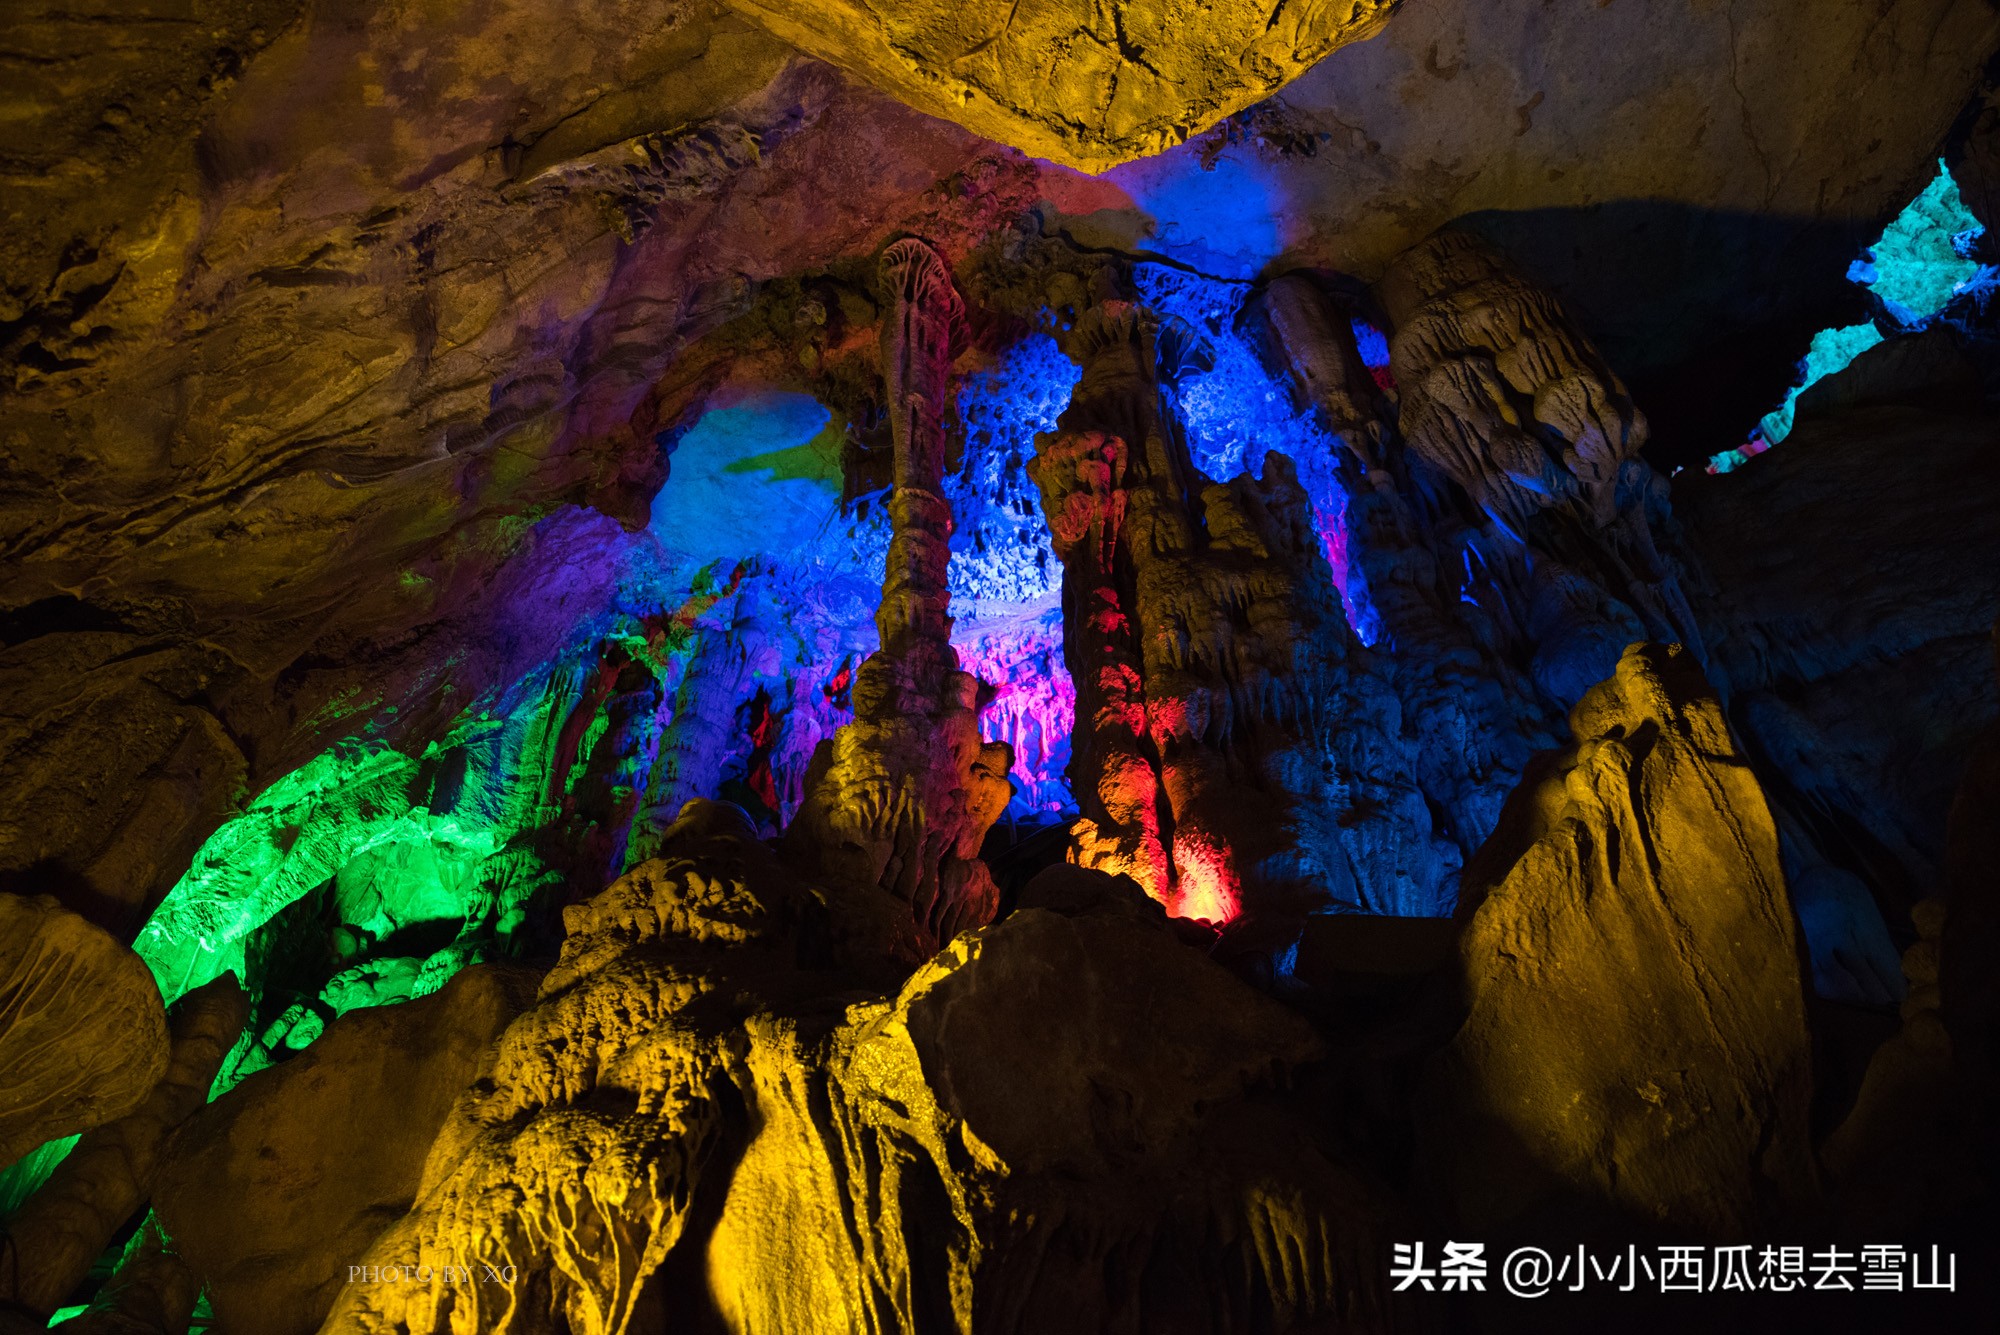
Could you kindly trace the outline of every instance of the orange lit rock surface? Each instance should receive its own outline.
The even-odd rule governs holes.
[[[49,896],[30,897],[0,893],[0,1164],[8,1165],[45,1141],[86,1131],[132,1113],[151,1092],[168,1065],[169,1048],[165,1013],[156,984],[139,956]]]

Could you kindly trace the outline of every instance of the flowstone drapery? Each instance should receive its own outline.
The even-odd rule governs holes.
[[[1682,587],[1683,571],[1661,548],[1660,531],[1668,521],[1665,482],[1641,457],[1647,424],[1620,382],[1552,295],[1524,280],[1501,255],[1468,233],[1446,230],[1402,255],[1376,289],[1394,325],[1391,364],[1402,392],[1401,431],[1411,450],[1463,489],[1503,534],[1528,547],[1534,605],[1529,615],[1544,642],[1582,633],[1581,623],[1611,619],[1638,625],[1644,636],[1702,651],[1701,637]],[[1585,683],[1606,675],[1592,664]]]
[[[1269,454],[1260,479],[1245,474],[1224,485],[1202,476],[1190,459],[1176,401],[1180,380],[1202,372],[1205,357],[1192,328],[1120,300],[1105,300],[1080,317],[1065,344],[1083,372],[1056,431],[1040,436],[1031,469],[1064,568],[1065,652],[1079,700],[1070,779],[1083,813],[1073,829],[1074,862],[1133,877],[1173,913],[1223,926],[1249,951],[1280,961],[1310,914],[1338,910],[1420,914],[1444,911],[1452,853],[1432,839],[1430,818],[1410,773],[1398,704],[1366,655],[1358,653],[1291,461]]]

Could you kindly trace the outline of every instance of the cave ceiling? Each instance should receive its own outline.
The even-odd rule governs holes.
[[[1079,252],[1149,256],[1214,278],[1255,279],[1303,265],[1371,281],[1396,253],[1453,218],[1485,232],[1573,307],[1621,373],[1660,392],[1653,453],[1673,465],[1714,446],[1675,437],[1678,422],[1742,429],[1786,383],[1798,343],[1852,297],[1837,276],[1857,247],[1921,182],[2000,32],[1992,7],[1973,0],[1703,5],[1673,15],[1639,4],[1445,3],[1309,6],[1271,28],[1287,50],[1224,76],[1219,52],[1258,5],[1184,32],[1141,4],[1076,21],[1067,6],[1017,7],[1021,34],[1111,23],[1131,56],[1170,73],[1138,139],[1070,114],[1060,78],[996,124],[993,99],[938,92],[1017,78],[1012,37],[961,60],[973,21],[932,11],[628,1],[570,6],[554,33],[541,4],[308,5],[268,1],[98,15],[36,3],[9,9],[1,246],[9,257],[0,326],[11,383],[0,431],[0,596],[9,608],[85,606],[85,620],[174,641],[177,671],[215,696],[234,733],[265,778],[297,763],[348,715],[390,706],[430,670],[389,665],[418,640],[493,638],[461,609],[503,583],[522,519],[579,502],[627,526],[642,524],[663,464],[654,445],[748,350],[709,338],[786,281],[861,261],[894,234],[916,231],[962,256],[1025,220]],[[480,690],[516,668],[459,648],[465,689]],[[1095,177],[1033,152],[1107,167]]]
[[[731,1331],[1433,1330],[1369,1258],[1442,1227],[1577,1229],[1600,1240],[1990,1236],[2000,1041],[1993,805],[2000,800],[2000,4],[1968,0],[13,0],[0,15],[0,1335],[74,1315],[76,1331],[641,1333],[682,1302]],[[510,1272],[481,1298],[389,1282],[408,1259]]]

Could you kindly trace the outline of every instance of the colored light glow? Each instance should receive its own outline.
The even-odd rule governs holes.
[[[1982,301],[2000,278],[1995,269],[1968,258],[1970,247],[1984,229],[1964,205],[1957,184],[1941,159],[1937,176],[1885,229],[1880,239],[1848,268],[1848,279],[1872,290],[1894,322],[1912,330],[1935,320],[1957,299],[1969,294]],[[1873,322],[1818,331],[1799,367],[1799,380],[1774,411],[1762,418],[1749,443],[1711,457],[1706,472],[1727,473],[1786,439],[1792,431],[1798,397],[1819,380],[1840,371],[1883,338]]]
[[[981,604],[1024,605],[1060,589],[1061,567],[1052,549],[1036,486],[1027,477],[1026,462],[1034,457],[1036,434],[1053,430],[1081,372],[1048,335],[1034,334],[1002,352],[991,369],[965,378],[959,397],[959,416],[965,432],[961,466],[946,481],[946,496],[953,509],[955,527],[949,580],[956,615],[979,616]]]
[[[709,409],[672,444],[668,482],[655,497],[649,526],[666,553],[694,566],[717,560],[733,561],[758,552],[777,553],[815,545],[837,511],[841,487],[839,431],[829,431],[830,411],[807,395],[755,388],[734,403]]]
[[[1155,227],[1151,243],[1154,250],[1213,275],[1249,280],[1284,249],[1283,219],[1269,170],[1251,149],[1232,146],[1217,152],[1211,144],[1186,145],[1111,169],[1101,178],[1124,190],[1138,208],[1153,218]]]
[[[825,688],[869,650],[888,532],[880,501],[851,516],[840,512],[839,442],[826,409],[806,396],[753,388],[708,411],[674,443],[670,482],[656,501],[648,534],[613,537],[570,554],[612,571],[595,605],[577,607],[564,591],[545,608],[505,608],[511,618],[568,617],[557,654],[458,720],[447,737],[414,756],[365,737],[338,744],[274,783],[208,840],[135,943],[169,1002],[223,972],[247,973],[253,935],[277,914],[316,891],[332,897],[330,913],[360,953],[319,995],[259,1021],[226,1064],[219,1089],[247,1075],[272,1053],[309,1044],[333,1015],[430,991],[520,927],[528,898],[563,879],[535,854],[539,833],[573,812],[580,782],[606,785],[623,822],[653,765],[661,727],[643,728],[605,776],[588,772],[611,727],[612,648],[649,666],[670,696],[703,635],[738,667],[720,677],[743,734],[700,758],[709,795],[734,782],[782,819],[791,813],[813,746],[852,715],[845,692]],[[969,667],[998,687],[985,735],[1010,741],[1021,758],[1019,806],[1040,813],[1073,808],[1063,780],[1074,702],[1060,654],[1060,616],[1052,590],[1060,572],[1020,462],[1066,401],[1077,371],[1045,338],[1017,349],[972,386],[966,468],[951,481],[955,499],[1008,559],[968,559],[958,639]],[[624,862],[624,828],[590,824],[577,834],[614,874]],[[435,924],[448,944],[419,959],[384,955],[390,937]]]
[[[1881,332],[1871,323],[1822,330],[1814,336],[1802,366],[1802,378],[1778,409],[1761,420],[1760,431],[1767,446],[1781,443],[1791,432],[1797,398],[1806,390],[1824,378],[1844,368],[1863,352],[1883,341]]]
[[[1212,478],[1223,481],[1244,472],[1260,475],[1266,453],[1276,451],[1291,458],[1314,509],[1315,522],[1350,624],[1364,644],[1376,643],[1381,621],[1368,601],[1364,583],[1348,561],[1345,526],[1346,494],[1335,474],[1341,442],[1318,425],[1315,415],[1296,406],[1290,387],[1270,372],[1247,339],[1236,331],[1236,314],[1249,285],[1191,274],[1163,265],[1139,265],[1136,277],[1143,299],[1155,310],[1187,320],[1206,336],[1214,352],[1214,369],[1184,384],[1179,395],[1191,452],[1197,467]],[[1386,340],[1379,350],[1386,364]]]
[[[879,497],[853,515],[839,511],[839,437],[825,408],[804,395],[751,387],[705,412],[673,445],[670,481],[656,500],[646,535],[598,535],[568,559],[595,561],[615,572],[594,604],[579,606],[569,588],[546,608],[507,608],[510,618],[567,617],[556,654],[459,720],[447,737],[414,756],[364,738],[341,743],[275,783],[209,839],[136,943],[170,1001],[226,970],[245,971],[247,943],[276,914],[315,891],[333,895],[333,914],[363,952],[314,1002],[265,1019],[267,1048],[303,1046],[332,1014],[428,991],[519,927],[529,896],[562,879],[533,852],[538,834],[567,813],[610,724],[607,645],[649,665],[670,697],[702,635],[723,640],[742,666],[728,678],[741,733],[708,766],[787,818],[813,746],[852,715],[840,681],[873,645],[872,617],[888,537]],[[967,378],[960,404],[965,451],[946,487],[958,517],[952,571],[956,644],[965,667],[996,688],[982,731],[1016,748],[1017,809],[1042,815],[1075,810],[1064,776],[1076,701],[1061,655],[1060,572],[1026,467],[1036,432],[1053,429],[1079,372],[1048,337],[1036,334],[1002,353],[990,370]],[[1217,369],[1185,387],[1190,440],[1203,470],[1224,478],[1279,449],[1299,460],[1337,571],[1345,567],[1340,494],[1330,469],[1335,443],[1299,412],[1232,326],[1244,287],[1149,266],[1142,272],[1156,307],[1199,323],[1217,345]],[[1178,855],[1176,911],[1221,922],[1235,910],[1224,857],[1194,840]],[[411,959],[371,957],[370,945],[422,924],[443,924],[451,944]],[[657,727],[596,780],[631,797],[653,764]],[[227,1067],[233,1080],[253,1069],[241,1048]]]
[[[4,1221],[43,1184],[75,1146],[80,1137],[72,1135],[47,1142],[29,1152],[13,1164],[0,1168],[0,1221]]]
[[[1393,379],[1390,373],[1390,348],[1386,334],[1380,329],[1364,320],[1354,319],[1350,321],[1359,355],[1364,365],[1370,370],[1379,386],[1386,389],[1393,387]]]
[[[1182,830],[1174,839],[1175,884],[1173,902],[1167,907],[1175,916],[1203,921],[1219,926],[1229,923],[1237,916],[1240,906],[1239,888],[1229,864],[1228,852],[1200,835]]]
[[[1962,253],[1983,230],[1976,217],[1964,205],[1956,182],[1940,159],[1938,176],[1891,223],[1858,266],[1871,274],[1858,280],[1870,286],[1899,321],[1913,326],[1936,315],[1977,280],[1982,266]]]
[[[955,625],[953,642],[963,668],[995,688],[994,698],[979,720],[984,740],[1006,742],[1013,748],[1016,797],[1010,809],[1017,818],[1028,814],[1057,815],[1077,809],[1066,776],[1075,711],[1075,691],[1062,659],[1062,618],[1059,590],[1003,613],[993,613]]]

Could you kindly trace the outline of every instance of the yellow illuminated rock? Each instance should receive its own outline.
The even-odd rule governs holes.
[[[1341,45],[1373,35],[1395,7],[1395,0],[1324,0],[1300,5],[1274,0],[1225,0],[1196,9],[1155,0],[1013,0],[1006,4],[971,5],[940,0],[728,0],[778,36],[922,110],[1055,162],[1094,172],[1165,149],[1268,96]]]
[[[61,905],[54,897],[0,894],[0,1165],[10,1164],[42,1142],[97,1127],[133,1112],[154,1088],[168,1063],[168,1025],[158,991],[139,957],[99,927]]]
[[[1677,646],[1635,645],[1571,713],[1576,743],[1537,776],[1532,770],[1467,876],[1468,917],[1461,948],[1468,1016],[1438,1070],[1455,1110],[1439,1144],[1458,1185],[1459,1207],[1468,1225],[1494,1227],[1553,1200],[1585,1201],[1659,1223],[1725,1237],[1753,1232],[1772,1202],[1809,1192],[1810,1057],[1797,934],[1780,868],[1777,834],[1762,792],[1691,656]]]

